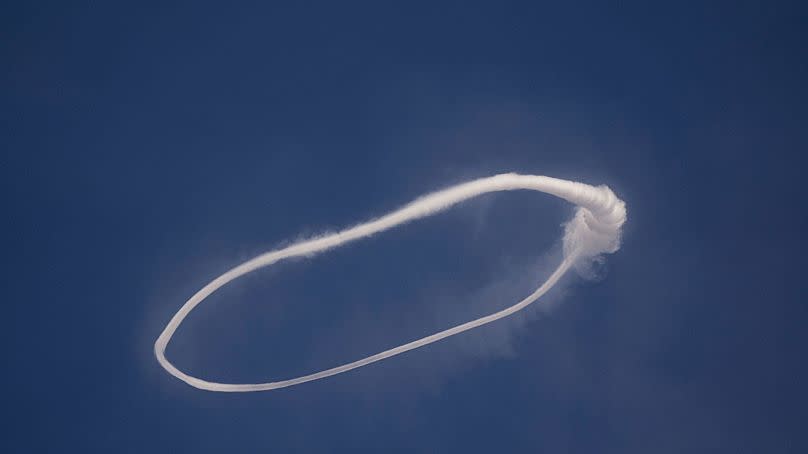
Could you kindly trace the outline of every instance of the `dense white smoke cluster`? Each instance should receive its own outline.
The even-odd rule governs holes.
[[[263,254],[239,265],[216,278],[191,297],[173,317],[155,342],[154,349],[157,360],[166,371],[190,385],[200,389],[224,392],[245,392],[271,390],[295,385],[327,377],[370,364],[492,322],[515,313],[535,301],[555,285],[570,267],[589,261],[606,253],[613,253],[619,248],[621,228],[627,218],[625,204],[606,186],[594,187],[581,183],[540,176],[512,174],[510,173],[484,178],[461,184],[424,196],[399,209],[377,219],[328,235],[301,242]],[[281,381],[253,384],[230,384],[210,382],[186,374],[178,369],[165,358],[165,349],[173,334],[188,314],[209,295],[228,283],[259,268],[271,265],[287,258],[312,255],[389,229],[402,224],[437,213],[463,201],[487,193],[520,189],[540,191],[567,200],[578,207],[574,216],[566,225],[563,241],[564,259],[548,279],[530,295],[514,305],[500,311],[356,361],[308,375]]]

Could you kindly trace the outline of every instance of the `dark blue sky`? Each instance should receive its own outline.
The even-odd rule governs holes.
[[[389,5],[332,3],[285,8],[262,2],[237,5],[162,2],[155,5],[67,2],[3,5],[1,29],[3,250],[3,425],[0,448],[4,452],[499,452],[641,453],[806,452],[806,323],[804,154],[806,150],[806,9],[798,2],[735,2],[525,4],[461,2]],[[152,355],[152,343],[169,318],[193,292],[231,265],[281,244],[377,216],[423,193],[469,179],[509,170],[609,184],[630,207],[623,248],[609,260],[600,282],[570,279],[550,297],[556,309],[532,312],[349,374],[270,393],[227,395],[194,390],[162,372]],[[188,318],[167,351],[184,370],[216,381],[251,382],[286,378],[357,358],[511,304],[543,278],[557,256],[562,224],[571,209],[550,197],[518,193],[482,197],[443,214],[309,261],[298,261],[255,273],[223,290]]]

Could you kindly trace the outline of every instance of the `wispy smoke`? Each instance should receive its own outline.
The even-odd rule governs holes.
[[[261,255],[239,265],[216,278],[191,297],[173,317],[155,342],[154,349],[157,360],[166,371],[188,384],[200,389],[223,392],[245,392],[271,390],[295,385],[335,375],[379,361],[501,319],[521,310],[538,299],[554,286],[570,267],[585,266],[605,253],[613,253],[619,248],[621,228],[626,219],[625,204],[606,186],[595,187],[580,183],[541,176],[510,174],[502,174],[457,185],[422,197],[399,209],[379,218],[335,233],[296,243]],[[192,310],[215,291],[230,282],[257,269],[271,265],[284,259],[301,256],[308,256],[367,237],[405,223],[432,215],[458,203],[486,193],[520,189],[533,190],[557,196],[578,206],[575,216],[566,224],[563,242],[565,257],[548,279],[531,294],[512,306],[497,312],[353,362],[311,374],[282,381],[253,384],[228,384],[211,382],[185,374],[168,361],[165,356],[166,346],[178,327]]]

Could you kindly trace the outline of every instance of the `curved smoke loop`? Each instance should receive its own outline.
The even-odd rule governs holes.
[[[300,384],[338,374],[373,363],[495,321],[517,312],[535,301],[553,287],[570,267],[606,253],[613,253],[619,249],[621,228],[627,218],[625,204],[606,186],[595,187],[581,183],[542,176],[524,175],[509,173],[476,180],[451,187],[422,197],[397,210],[374,220],[335,233],[298,243],[260,255],[229,270],[206,285],[189,299],[172,318],[155,342],[154,351],[159,364],[170,374],[192,386],[204,390],[224,392],[247,392],[271,390]],[[165,349],[176,330],[189,313],[207,297],[226,284],[248,273],[291,257],[312,255],[389,229],[402,224],[437,213],[463,201],[486,193],[520,189],[539,191],[567,200],[578,207],[574,216],[566,225],[563,241],[564,259],[547,280],[531,294],[516,304],[500,311],[356,361],[311,374],[282,381],[253,384],[231,384],[211,382],[191,376],[181,371],[165,358]]]

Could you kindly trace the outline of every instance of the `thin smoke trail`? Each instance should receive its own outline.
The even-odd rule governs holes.
[[[581,183],[541,176],[508,173],[475,180],[426,195],[384,216],[338,232],[298,243],[260,255],[229,270],[206,285],[190,298],[171,319],[156,341],[154,347],[155,356],[162,367],[173,376],[196,388],[221,392],[247,392],[271,390],[301,384],[346,372],[423,346],[506,317],[528,306],[550,290],[572,266],[605,253],[613,253],[619,248],[621,228],[626,219],[625,204],[606,186],[595,187]],[[292,257],[313,255],[384,231],[405,223],[435,214],[463,201],[486,193],[519,189],[534,190],[562,198],[578,206],[575,216],[566,224],[563,241],[564,259],[547,280],[530,295],[508,308],[359,360],[308,375],[280,381],[254,384],[231,384],[211,382],[191,376],[181,371],[165,358],[165,349],[178,327],[193,309],[219,288],[248,273]]]

